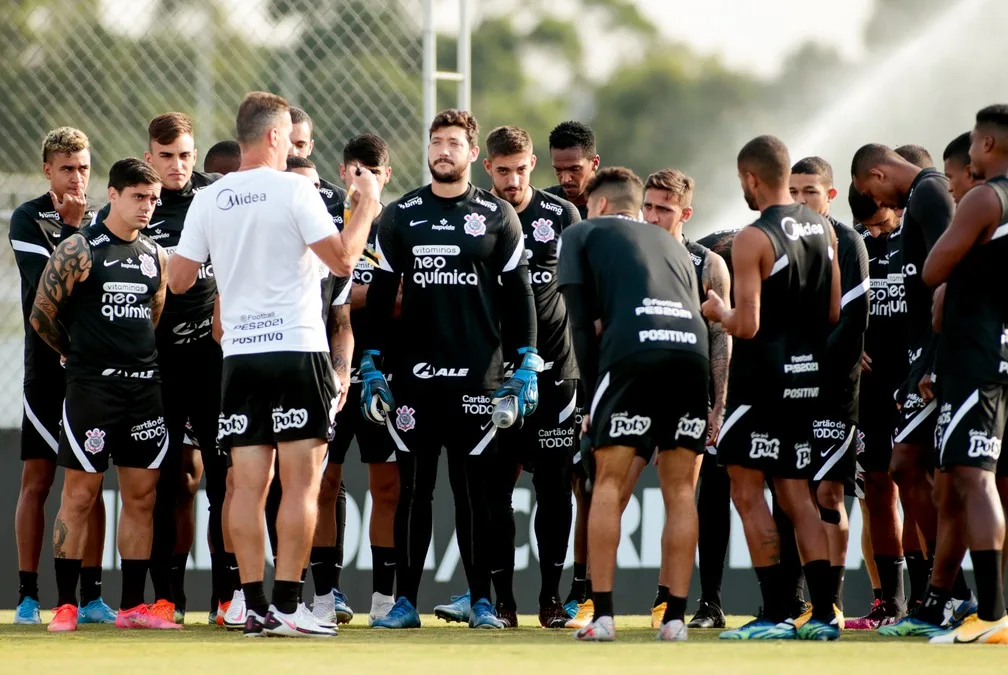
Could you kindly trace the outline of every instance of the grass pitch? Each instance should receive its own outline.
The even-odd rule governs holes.
[[[0,673],[35,672],[135,672],[147,675],[205,673],[296,673],[300,675],[341,672],[408,673],[484,672],[529,675],[550,670],[585,675],[593,673],[669,673],[680,669],[690,675],[752,673],[762,675],[849,675],[864,671],[886,674],[905,673],[1008,673],[1008,648],[997,646],[930,646],[923,640],[884,640],[870,632],[845,632],[837,644],[793,642],[731,643],[717,641],[719,630],[691,631],[689,643],[659,644],[646,616],[617,616],[617,641],[609,644],[582,644],[574,641],[570,630],[549,631],[539,627],[536,616],[521,615],[519,629],[500,631],[475,631],[457,624],[448,625],[426,614],[422,630],[386,631],[368,629],[365,615],[359,615],[333,639],[243,639],[240,635],[203,624],[206,612],[190,612],[184,631],[120,631],[111,626],[84,626],[75,634],[49,635],[45,626],[12,626],[12,611],[0,612]],[[749,617],[729,617],[729,626],[738,626]]]

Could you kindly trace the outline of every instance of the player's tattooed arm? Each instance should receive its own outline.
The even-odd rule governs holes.
[[[331,306],[330,311],[330,353],[334,371],[341,384],[341,394],[338,409],[342,409],[350,386],[350,369],[354,348],[354,338],[351,323],[351,304]]]
[[[709,327],[710,355],[710,367],[713,389],[712,409],[709,418],[709,430],[712,440],[716,440],[723,416],[726,401],[729,366],[732,348],[732,339],[721,322],[712,322]],[[707,255],[703,271],[703,284],[705,292],[712,290],[729,303],[731,295],[731,285],[729,271],[722,257],[712,252]]]
[[[60,322],[59,316],[72,293],[75,284],[86,279],[91,268],[92,258],[91,250],[84,236],[76,234],[63,241],[54,251],[42,274],[30,316],[30,322],[36,333],[64,358],[69,353],[69,334]]]
[[[157,251],[159,259],[160,275],[160,284],[158,290],[151,299],[151,316],[153,324],[156,328],[162,314],[166,297],[168,279],[166,274],[168,257],[165,251],[161,246],[157,246]]]

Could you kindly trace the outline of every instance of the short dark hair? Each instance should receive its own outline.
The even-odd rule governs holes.
[[[596,145],[596,140],[593,130],[585,124],[577,121],[564,121],[559,124],[549,133],[549,149],[561,149],[580,148],[586,157],[593,157],[597,154]]]
[[[162,183],[161,177],[151,165],[140,159],[134,158],[125,158],[117,161],[110,167],[108,186],[121,193],[127,188],[139,185],[153,185]]]
[[[390,153],[388,144],[378,135],[371,133],[364,133],[350,139],[343,148],[343,165],[348,164],[352,161],[356,161],[367,167],[387,166],[390,161]]]
[[[501,156],[507,156],[528,153],[532,153],[533,145],[531,137],[525,130],[515,126],[501,126],[492,130],[486,138],[485,149],[488,157],[492,159]]]
[[[438,130],[448,127],[456,126],[465,130],[467,141],[472,148],[478,144],[478,137],[479,127],[476,119],[470,112],[456,109],[446,109],[437,114],[432,121],[429,130],[429,138]]]
[[[788,150],[783,141],[773,135],[763,135],[755,138],[745,144],[738,154],[737,161],[739,168],[755,175],[763,182],[771,186],[781,186],[787,183],[790,173],[791,162]]]
[[[651,189],[663,190],[671,193],[677,200],[678,204],[684,208],[691,207],[692,199],[695,188],[695,180],[680,170],[673,168],[665,168],[651,174],[647,177],[644,186],[645,191]]]
[[[824,187],[831,188],[834,184],[833,170],[830,164],[823,158],[816,156],[809,156],[801,159],[792,166],[791,170],[791,174],[812,175],[819,177]]]
[[[292,124],[297,125],[304,123],[307,123],[310,132],[313,132],[313,121],[306,111],[299,107],[291,106],[290,109]]]
[[[286,167],[288,171],[295,169],[314,169],[316,167],[313,161],[307,158],[292,155],[288,155],[286,162]]]
[[[927,149],[922,146],[914,144],[906,144],[895,148],[894,152],[916,166],[922,169],[934,167],[934,161]]]
[[[880,165],[901,160],[901,156],[896,154],[889,146],[872,143],[864,145],[856,151],[852,160],[851,169],[852,176],[858,178],[865,178],[870,170]]]
[[[976,116],[976,122],[978,125],[987,124],[992,124],[1004,128],[1008,128],[1008,104],[996,104],[987,106],[979,111]]]
[[[236,140],[243,145],[256,142],[284,115],[289,114],[290,107],[285,99],[277,95],[266,92],[251,92],[244,98],[239,107],[236,119]]]
[[[971,132],[964,132],[951,141],[946,147],[943,153],[943,161],[947,161],[953,159],[964,166],[970,163],[969,149],[971,144]]]
[[[221,169],[230,167],[236,162],[240,164],[241,158],[241,153],[240,146],[235,140],[221,140],[215,144],[209,149],[204,158],[204,172],[227,173]]]
[[[858,191],[852,182],[849,188],[848,201],[853,219],[858,223],[862,223],[866,222],[872,218],[878,210],[878,206],[872,197]]]
[[[174,142],[181,136],[186,134],[193,135],[193,122],[186,114],[179,112],[169,112],[156,117],[150,122],[148,127],[149,143],[157,142],[162,145],[168,145]]]
[[[619,166],[600,169],[589,181],[585,189],[585,196],[589,197],[596,192],[602,192],[615,204],[625,210],[636,213],[640,211],[643,201],[643,183],[638,175],[628,168]]]

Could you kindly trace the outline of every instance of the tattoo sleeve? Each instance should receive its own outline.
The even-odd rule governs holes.
[[[66,304],[71,294],[75,283],[86,279],[92,264],[91,251],[84,237],[78,234],[72,236],[61,243],[53,253],[42,274],[30,316],[30,323],[37,334],[59,354],[66,356],[69,351],[69,335],[59,320],[59,314]]]
[[[710,352],[710,365],[713,390],[713,407],[723,408],[726,401],[729,368],[732,346],[731,338],[722,323],[712,323],[709,328]],[[703,275],[705,288],[715,291],[726,303],[730,302],[730,278],[727,267],[722,258],[713,254],[709,254]]]
[[[344,379],[349,377],[350,366],[354,348],[354,340],[350,318],[351,304],[335,306],[331,308],[330,327],[330,349],[333,368],[337,375]]]
[[[160,284],[158,290],[150,300],[152,324],[156,327],[158,324],[163,311],[167,290],[167,256],[164,250],[161,246],[157,246],[157,250],[160,267]]]

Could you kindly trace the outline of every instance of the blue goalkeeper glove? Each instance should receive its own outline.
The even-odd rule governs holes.
[[[499,403],[513,397],[516,403],[515,420],[520,424],[526,416],[534,413],[538,404],[538,386],[537,377],[544,367],[544,362],[534,347],[523,347],[517,351],[521,362],[509,379],[499,386],[492,396],[492,402],[496,408]]]
[[[361,407],[362,413],[366,419],[376,424],[384,425],[388,415],[395,403],[384,374],[375,366],[374,359],[380,356],[380,352],[373,350],[365,350],[361,358],[360,370],[361,386]]]

